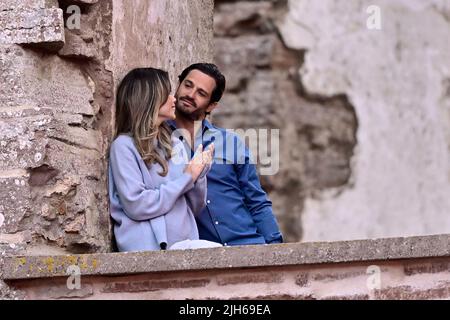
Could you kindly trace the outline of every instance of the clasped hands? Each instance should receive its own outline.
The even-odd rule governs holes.
[[[184,171],[192,176],[194,182],[196,181],[206,166],[210,165],[212,163],[214,151],[214,145],[215,144],[211,143],[206,150],[203,150],[203,146],[204,145],[200,144],[195,153],[192,159],[187,165]]]

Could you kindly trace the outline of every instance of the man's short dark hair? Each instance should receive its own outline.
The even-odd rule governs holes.
[[[216,65],[211,63],[197,63],[191,65],[185,69],[183,71],[179,77],[180,84],[187,76],[192,70],[198,70],[206,74],[214,79],[216,83],[216,86],[211,96],[210,103],[219,102],[225,90],[226,80],[224,76]]]

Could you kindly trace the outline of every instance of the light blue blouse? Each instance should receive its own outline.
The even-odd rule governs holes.
[[[177,138],[172,139],[173,147],[172,159],[168,163],[168,173],[166,177],[162,177],[157,173],[162,171],[162,167],[158,164],[147,165],[138,152],[131,137],[127,135],[121,135],[115,139],[110,148],[109,177],[109,186],[110,212],[114,222],[114,233],[119,251],[136,251],[159,250],[161,243],[167,243],[168,248],[177,242],[189,239],[198,240],[199,236],[194,215],[198,214],[206,205],[206,191],[207,187],[206,176],[209,168],[203,171],[198,180],[194,183],[191,175],[184,172],[188,159],[185,149]]]

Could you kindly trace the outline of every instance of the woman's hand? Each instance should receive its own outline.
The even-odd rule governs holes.
[[[213,156],[214,150],[214,144],[211,144],[206,151],[203,151],[203,145],[200,145],[197,149],[193,158],[188,164],[184,172],[192,176],[194,182],[196,181],[203,170],[207,165],[211,164]]]

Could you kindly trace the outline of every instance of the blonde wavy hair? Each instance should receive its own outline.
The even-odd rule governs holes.
[[[158,174],[161,176],[166,176],[168,172],[168,160],[170,160],[172,151],[171,134],[169,126],[165,123],[157,126],[158,113],[161,106],[166,102],[171,91],[171,86],[168,73],[162,70],[153,68],[138,68],[129,72],[121,82],[118,88],[116,100],[116,130],[115,137],[124,134],[130,134],[134,141],[136,147],[144,161],[149,165],[157,163],[162,167],[163,171]],[[159,149],[163,153],[158,152]]]

